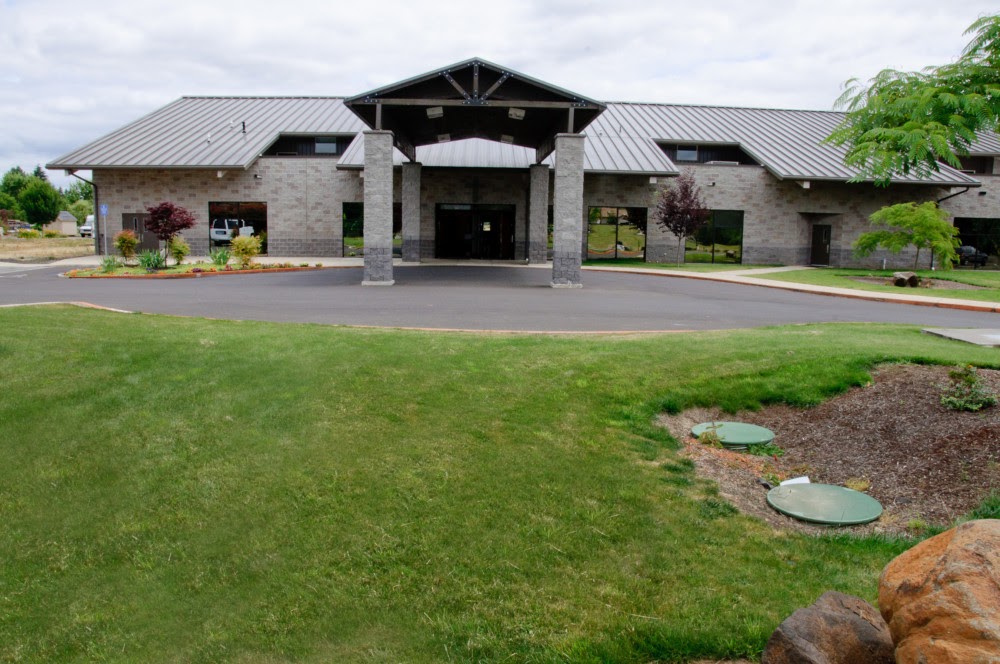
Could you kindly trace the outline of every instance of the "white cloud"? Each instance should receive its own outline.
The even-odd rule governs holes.
[[[0,85],[0,173],[16,163],[28,168],[50,161],[184,94],[355,94],[475,55],[598,99],[829,109],[847,78],[869,78],[882,68],[917,69],[955,59],[968,39],[961,33],[978,15],[995,11],[992,3],[972,0],[956,5],[933,0],[837,1],[779,0],[767,3],[726,0],[698,3],[664,2],[660,0],[514,0],[491,3],[427,2],[388,0],[379,3],[306,1],[218,0],[214,2],[105,0],[84,5],[68,0],[0,1],[0,50],[5,60]]]

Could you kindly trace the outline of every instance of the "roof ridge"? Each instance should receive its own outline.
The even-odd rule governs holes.
[[[281,100],[294,99],[337,99],[342,100],[347,98],[346,96],[332,95],[182,95],[179,99],[277,99]]]
[[[668,107],[681,108],[702,108],[732,110],[766,111],[777,112],[791,112],[820,113],[836,115],[843,115],[842,111],[828,110],[760,107],[741,105],[731,106],[727,105],[707,104],[693,104],[662,102],[620,101],[605,101],[606,104],[641,106]]]

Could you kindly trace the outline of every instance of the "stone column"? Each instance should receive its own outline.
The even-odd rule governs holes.
[[[553,265],[552,288],[581,288],[581,267],[582,261],[581,240],[583,233],[583,177],[584,135],[563,133],[556,135],[555,144],[554,223],[553,242]]]
[[[420,212],[421,164],[417,162],[407,162],[402,165],[402,261],[407,262],[420,262]]]
[[[659,225],[654,219],[655,207],[649,207],[647,211],[646,252],[646,262],[667,263],[683,261],[683,255],[678,259],[677,255],[678,241],[677,237]]]
[[[544,164],[534,164],[529,167],[529,212],[527,244],[528,248],[528,263],[533,264],[545,263],[547,259],[549,186],[550,170],[549,166]]]
[[[383,285],[388,286],[393,284],[392,245],[392,212],[393,200],[392,133],[388,131],[365,131],[364,164],[364,273],[362,285]]]

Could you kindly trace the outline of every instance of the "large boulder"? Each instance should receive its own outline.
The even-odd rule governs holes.
[[[973,664],[1000,664],[1000,520],[991,519],[968,522],[923,542],[893,560],[883,571],[879,585],[879,606],[891,632],[896,648],[896,663]]]
[[[771,636],[762,656],[762,664],[893,664],[893,644],[887,627],[877,609],[862,599],[834,591],[824,593],[811,607],[797,610],[779,626]]]

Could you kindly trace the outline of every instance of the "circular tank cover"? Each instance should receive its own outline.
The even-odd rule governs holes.
[[[690,432],[697,438],[710,429],[714,429],[723,445],[729,448],[738,449],[743,449],[751,445],[759,445],[771,443],[775,437],[773,432],[763,427],[751,424],[736,422],[706,422],[694,426]]]
[[[822,484],[790,484],[771,489],[766,496],[768,504],[781,513],[803,521],[827,525],[854,525],[867,523],[875,520],[882,514],[882,506],[877,500],[863,493],[841,486]]]

